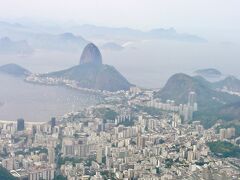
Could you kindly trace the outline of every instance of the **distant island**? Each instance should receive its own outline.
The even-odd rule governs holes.
[[[85,37],[109,37],[119,39],[119,37],[126,39],[162,39],[180,41],[188,42],[203,43],[208,41],[205,38],[195,35],[187,33],[181,33],[177,32],[174,28],[158,28],[147,31],[143,31],[135,29],[133,29],[125,27],[115,28],[113,27],[99,26],[88,24],[83,24],[85,25],[81,25],[68,28],[69,31],[79,34],[83,35]]]
[[[0,54],[18,54],[22,55],[29,54],[33,53],[33,49],[29,44],[28,42],[24,40],[20,41],[14,41],[7,37],[2,37],[4,38],[0,38]]]
[[[222,74],[219,70],[212,68],[208,68],[206,69],[200,69],[195,71],[194,74],[205,77],[206,78],[219,78],[223,75]]]
[[[20,77],[24,77],[30,75],[31,73],[31,72],[24,68],[16,64],[11,63],[9,64],[8,64],[0,66],[0,73],[3,73],[11,75]]]
[[[120,51],[124,49],[124,47],[116,43],[112,42],[110,42],[103,44],[101,47],[102,49],[107,50]]]

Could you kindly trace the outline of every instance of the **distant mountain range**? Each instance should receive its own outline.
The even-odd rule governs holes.
[[[71,68],[64,70],[40,75],[43,77],[61,78],[66,79],[73,80],[77,81],[79,86],[83,88],[112,91],[124,90],[128,90],[130,88],[131,84],[112,66],[102,64],[102,58],[101,54],[99,50],[94,44],[90,43],[85,47],[81,56],[79,65],[77,65]]]
[[[85,45],[89,43],[89,42],[80,36],[77,36],[72,33],[71,33],[64,31],[61,33],[55,34],[57,33],[51,33],[51,29],[47,30],[43,30],[39,28],[31,27],[33,26],[24,25],[17,23],[12,24],[7,22],[0,22],[0,37],[10,37],[7,39],[14,39],[14,41],[18,41],[27,44],[29,48],[34,49],[58,50],[63,51],[77,51],[82,50]],[[4,50],[3,48],[4,47],[0,47],[0,53],[2,48]],[[8,48],[8,46],[5,47]]]
[[[68,28],[68,30],[75,33],[80,34],[85,37],[99,37],[124,38],[131,39],[135,38],[140,39],[164,39],[180,41],[193,42],[206,42],[207,40],[201,37],[194,35],[186,33],[179,33],[173,28],[166,29],[162,28],[157,29],[153,29],[149,31],[144,31],[128,28],[116,28],[100,26],[90,25],[86,24],[84,25],[76,26]]]
[[[9,38],[7,37],[3,37],[5,38],[0,38],[0,54],[28,54],[33,52],[33,50],[29,45],[27,41],[13,41]]]
[[[65,51],[80,51],[87,43],[88,45],[88,41],[79,36],[75,36],[74,34],[70,33],[65,33],[56,35],[48,34],[30,34],[22,36],[18,39],[24,39],[26,40],[13,41],[9,39],[11,38],[5,37],[0,39],[0,53],[18,53],[27,54],[31,53],[36,49],[54,50]]]
[[[0,66],[0,73],[4,73],[6,74],[15,76],[20,77],[24,77],[30,74],[31,74],[31,72],[24,68],[18,65],[14,64],[5,64],[7,65]]]
[[[105,49],[114,50],[120,50],[123,48],[115,42],[121,41],[123,43],[130,40],[134,40],[161,39],[178,41],[193,42],[206,42],[206,39],[198,36],[186,33],[181,33],[177,32],[174,28],[165,29],[163,28],[155,29],[148,31],[144,31],[128,28],[119,28],[89,25],[64,26],[56,25],[29,23],[22,24],[18,23],[11,23],[0,21],[0,37],[8,37],[14,40],[18,41],[22,40],[27,41],[31,48],[36,49],[60,50],[63,51],[74,51],[82,49],[85,45],[89,43],[87,39],[104,39],[105,42],[103,46]],[[111,39],[112,43],[105,43]]]
[[[75,36],[74,34],[70,33],[64,33],[62,34],[55,35],[51,34],[34,34],[28,37],[25,37],[31,44],[34,48],[41,49],[53,50],[70,51],[80,51],[85,45],[89,43],[89,42],[80,36]]]
[[[112,42],[107,42],[109,43],[104,43],[101,47],[101,49],[108,50],[116,51],[120,51],[124,49],[124,47],[116,43]]]
[[[219,70],[212,68],[208,68],[206,69],[200,69],[195,71],[194,74],[201,76],[205,78],[219,78],[223,75],[222,74]]]
[[[217,87],[219,88],[227,86],[230,88],[235,87],[240,87],[240,81],[234,78],[234,80],[227,78],[224,80],[214,83],[209,82],[203,78],[198,76],[194,77],[181,73],[174,75],[170,77],[165,86],[159,91],[154,95],[164,100],[170,99],[174,100],[178,103],[183,103],[181,104],[187,103],[188,97],[189,92],[192,91],[196,92],[197,96],[197,101],[199,110],[196,114],[195,119],[202,120],[204,125],[208,126],[211,125],[219,119],[228,117],[228,119],[235,119],[240,117],[233,115],[236,114],[237,116],[236,110],[236,104],[239,104],[240,100],[240,96],[233,95],[225,92],[219,91]],[[225,112],[224,109],[229,109]],[[234,112],[230,113],[231,109]],[[232,108],[233,105],[235,108]],[[231,114],[231,117],[228,115]]]

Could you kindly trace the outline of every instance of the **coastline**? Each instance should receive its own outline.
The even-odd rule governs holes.
[[[43,122],[39,122],[25,121],[25,124],[30,125],[39,125],[47,123],[49,121]],[[0,120],[0,124],[11,124],[9,123],[17,124],[17,121],[9,120]]]

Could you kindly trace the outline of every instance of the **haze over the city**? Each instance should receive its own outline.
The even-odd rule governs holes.
[[[63,0],[40,1],[22,0],[10,0],[0,4],[0,65],[12,63],[20,65],[33,73],[43,73],[66,69],[78,64],[84,46],[89,42],[95,43],[101,51],[103,63],[116,67],[132,84],[146,88],[162,88],[170,76],[179,72],[191,74],[198,69],[215,68],[225,76],[230,75],[240,76],[239,72],[240,46],[239,23],[240,13],[238,9],[240,2],[233,0],[228,1],[218,0],[209,1],[205,0],[199,1],[179,0],[165,1],[143,0],[139,1],[133,0],[129,1],[125,0],[120,1],[102,0],[77,1],[71,0],[67,2]],[[3,118],[22,116],[29,108],[23,108],[21,112],[17,111],[10,117],[7,112],[9,108],[19,109],[19,107],[6,105],[1,109],[5,111]],[[6,80],[1,82],[7,89],[12,88],[18,83]],[[14,89],[2,95],[0,102],[7,101],[3,98],[14,96]],[[26,93],[29,86],[22,83],[18,93]],[[48,102],[54,104],[55,109],[62,109],[55,101]],[[34,104],[29,106],[36,110],[41,104]],[[20,104],[23,99],[15,98],[16,104]],[[72,105],[77,103],[71,101],[67,109],[72,109]],[[41,93],[34,98],[41,98]],[[63,112],[55,112],[56,116]],[[34,116],[27,115],[30,119]]]
[[[0,0],[0,180],[128,180],[173,180],[177,179],[228,180],[240,180],[240,171],[240,48],[240,0],[234,0],[29,0]]]
[[[70,32],[82,37],[99,45],[105,42],[114,42],[132,48],[126,48],[122,51],[103,51],[104,63],[108,63],[116,66],[134,83],[144,87],[158,87],[162,86],[170,75],[175,72],[186,72],[190,73],[198,68],[206,68],[210,67],[220,69],[223,73],[239,75],[236,63],[240,56],[239,50],[240,34],[239,36],[240,24],[238,21],[240,14],[238,8],[240,5],[239,1],[233,0],[228,1],[220,0],[206,1],[208,0],[196,1],[185,0],[181,1],[174,0],[172,1],[144,1],[128,0],[118,1],[104,0],[76,1],[72,0],[67,2],[63,0],[42,1],[20,0],[10,0],[1,4],[0,11],[0,20],[12,23],[18,23],[38,33],[49,33],[56,34]],[[119,37],[106,37],[94,36],[96,37],[85,36],[73,28],[85,24],[109,27],[113,28],[122,27],[137,29],[144,31],[161,28],[167,29],[173,28],[179,33],[185,33],[195,35],[205,39],[206,43],[198,43],[147,39],[143,37],[135,41],[129,38]],[[18,57],[8,56],[0,59],[0,64],[4,64],[10,61],[24,66],[33,71],[44,72],[62,69],[64,67],[69,67],[79,60],[80,51],[74,51],[69,54],[57,52],[36,52],[32,55],[24,59]],[[144,76],[138,76],[141,68],[141,73],[145,73]],[[6,36],[9,34],[1,33],[0,37]],[[11,39],[24,39],[16,36]]]
[[[154,72],[154,67],[159,71],[168,69],[164,62],[169,62],[177,67],[176,71],[191,71],[198,67],[208,67],[218,68],[228,74],[234,73],[236,76],[238,71],[235,64],[240,57],[239,48],[240,37],[239,33],[240,27],[238,20],[240,17],[239,7],[240,5],[239,1],[233,0],[228,1],[220,0],[206,1],[208,0],[196,1],[185,0],[179,1],[175,0],[167,1],[157,1],[153,0],[147,1],[128,0],[118,1],[105,0],[99,1],[97,0],[83,1],[72,0],[67,3],[63,0],[54,0],[50,1],[44,0],[40,1],[22,0],[10,0],[1,4],[0,9],[0,20],[9,22],[22,24],[28,27],[32,27],[41,31],[55,33],[71,32],[71,27],[87,24],[110,27],[126,27],[145,31],[157,28],[173,28],[180,33],[187,33],[199,36],[207,40],[207,43],[201,44],[197,44],[173,42],[162,43],[156,44],[143,41],[132,46],[137,46],[140,52],[129,51],[121,52],[122,56],[116,55],[115,52],[103,52],[104,62],[107,62],[120,68],[124,74],[141,86],[156,87],[152,82],[148,82],[147,77],[144,81],[147,83],[140,84],[134,77],[139,75],[134,75],[127,70],[130,66],[133,70],[145,67],[145,72],[149,71]],[[46,71],[45,59],[50,64],[54,64],[57,70],[65,66],[70,66],[77,60],[77,56],[82,52],[74,52],[73,58],[69,58],[68,62],[61,60],[61,56],[55,55],[50,59],[39,56],[33,56],[29,58],[28,63],[21,59],[11,58],[5,57],[6,61],[13,61],[25,65],[31,69],[39,71]],[[98,44],[98,39],[94,38],[87,38],[79,33],[74,33]],[[38,59],[42,57],[42,69]],[[38,67],[30,66],[30,64],[38,64]],[[6,63],[1,59],[0,64]],[[174,72],[167,72],[168,76]],[[115,41],[108,38],[106,41]],[[154,64],[153,68],[148,64]],[[49,70],[55,70],[52,66]],[[165,83],[163,79],[161,84]],[[175,50],[174,54],[170,53]]]

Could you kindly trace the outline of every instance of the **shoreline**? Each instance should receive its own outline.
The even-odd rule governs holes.
[[[90,89],[78,87],[79,88],[73,87],[65,83],[52,84],[48,83],[42,83],[42,82],[27,80],[26,77],[23,81],[30,84],[43,86],[47,86],[60,87],[69,89],[79,92],[83,94],[93,95],[104,96],[103,92],[99,92],[99,91],[94,89]]]
[[[44,121],[39,122],[25,121],[23,122],[26,124],[31,125],[35,125],[47,123],[49,121],[42,122]],[[14,120],[0,120],[0,124],[6,124],[11,123],[16,124],[17,122],[17,120],[13,121]]]

